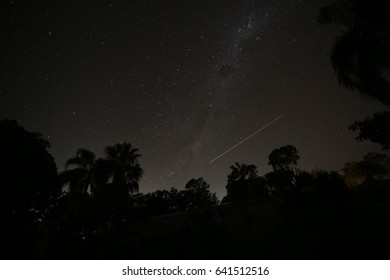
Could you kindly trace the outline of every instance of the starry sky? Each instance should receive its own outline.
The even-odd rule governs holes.
[[[66,159],[74,156],[76,148],[88,148],[101,157],[105,146],[125,141],[140,149],[144,175],[140,182],[140,192],[146,192],[173,187],[181,188],[192,178],[203,177],[220,198],[225,194],[226,177],[232,164],[238,162],[258,165],[260,175],[271,170],[267,163],[269,154],[273,149],[290,144],[296,146],[301,157],[298,167],[308,170],[319,168],[330,170],[340,170],[346,161],[362,159],[364,153],[380,151],[380,147],[370,143],[359,143],[354,140],[354,133],[347,129],[350,124],[385,108],[378,102],[366,99],[339,86],[330,63],[330,51],[335,37],[341,33],[338,27],[320,25],[314,21],[324,0],[280,0],[258,1],[252,0],[232,1],[228,0],[160,1],[135,0],[131,1],[2,1],[0,15],[3,49],[1,53],[0,118],[17,119],[28,131],[39,131],[49,140],[59,171],[63,170]],[[282,114],[282,117],[254,136],[210,164],[211,160]]]

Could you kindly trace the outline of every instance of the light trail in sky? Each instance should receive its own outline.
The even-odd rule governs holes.
[[[252,137],[254,136],[261,131],[275,122],[284,116],[284,114],[281,114],[281,115],[277,117],[270,122],[259,129],[247,137],[224,152],[210,161],[209,160],[209,164],[210,164],[218,159],[232,150],[243,143],[248,140]]]

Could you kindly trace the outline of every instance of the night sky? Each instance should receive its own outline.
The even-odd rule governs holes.
[[[140,149],[141,157],[140,162],[145,172],[140,184],[140,192],[146,192],[173,187],[181,188],[192,178],[203,177],[220,198],[225,194],[226,177],[232,164],[236,161],[257,164],[260,175],[272,169],[267,165],[269,153],[274,149],[289,144],[296,146],[301,156],[298,167],[308,170],[318,167],[328,170],[340,170],[346,161],[362,159],[364,153],[381,150],[377,145],[357,142],[348,127],[352,123],[385,108],[377,102],[366,99],[339,86],[330,62],[330,52],[334,39],[340,32],[339,28],[315,23],[322,0],[244,1],[97,1],[2,1],[1,8],[2,42],[0,88],[0,118],[18,119],[24,129],[41,132],[50,142],[59,171],[63,170],[66,159],[74,156],[76,148],[88,148],[101,157],[105,146],[125,141]],[[282,114],[284,116],[222,157],[209,164],[211,160]]]

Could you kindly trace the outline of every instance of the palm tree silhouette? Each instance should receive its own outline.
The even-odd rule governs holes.
[[[78,149],[76,152],[76,156],[67,160],[65,167],[66,170],[61,173],[60,176],[62,184],[67,184],[69,187],[69,192],[72,194],[86,194],[94,191],[94,166],[96,162],[96,157],[94,153],[86,149]],[[70,167],[75,167],[72,169],[67,169]]]
[[[138,149],[133,147],[130,143],[124,142],[113,145],[115,146],[106,146],[104,150],[109,169],[110,177],[112,181],[112,185],[117,188],[120,195],[124,195],[128,196],[130,194],[138,193],[139,189],[138,183],[143,174],[143,171],[139,163],[138,158],[142,155],[138,154]]]
[[[339,25],[343,27],[342,35],[337,38],[334,44],[331,55],[331,60],[340,84],[352,90],[356,90],[364,95],[374,98],[387,105],[390,105],[390,85],[388,77],[390,64],[390,57],[388,51],[390,48],[390,10],[389,6],[378,0],[371,1],[365,0],[338,0],[321,8],[318,21],[322,23],[331,23]]]

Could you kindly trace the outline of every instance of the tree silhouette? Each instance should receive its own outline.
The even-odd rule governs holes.
[[[96,161],[96,157],[94,153],[86,149],[78,149],[76,152],[76,156],[71,158],[66,162],[65,167],[65,171],[61,172],[60,177],[62,184],[65,184],[69,186],[69,191],[72,195],[79,194],[86,194],[94,191],[93,176],[94,178],[94,168]],[[68,169],[69,167],[73,167],[72,169]]]
[[[228,181],[226,186],[227,194],[221,202],[228,202],[245,199],[263,198],[268,196],[268,191],[266,187],[265,181],[260,176],[259,178],[257,168],[254,164],[249,165],[236,162],[234,165],[230,166],[231,172],[227,177]]]
[[[380,144],[384,150],[390,149],[390,133],[387,132],[390,126],[390,112],[388,111],[379,113],[375,113],[373,117],[364,119],[363,121],[357,121],[348,128],[352,129],[354,131],[359,130],[359,136],[355,138],[359,141],[368,140],[372,142]]]
[[[109,239],[116,234],[126,221],[136,218],[136,214],[142,214],[138,205],[140,201],[139,197],[129,197],[133,193],[138,191],[138,182],[143,173],[138,160],[138,149],[133,148],[130,143],[120,143],[112,146],[108,146],[104,149],[106,157],[97,159],[93,153],[85,149],[78,149],[75,156],[66,162],[66,169],[61,175],[62,182],[68,184],[70,191],[68,195],[63,195],[53,206],[47,214],[46,222],[55,232],[57,242],[64,243],[60,246],[61,254],[67,256],[71,254],[69,248],[71,247],[86,258],[90,258],[92,252],[96,252],[99,248],[93,249],[95,245],[99,246],[103,239]]]
[[[48,141],[44,140],[39,133],[32,133],[27,131],[14,120],[2,120],[0,124],[0,179],[1,185],[0,208],[1,230],[2,239],[1,246],[0,255],[2,259],[25,259],[32,258],[36,252],[39,235],[37,235],[39,223],[44,218],[44,214],[49,205],[60,193],[60,189],[57,179],[57,168],[53,157],[47,150],[50,146]]]
[[[185,185],[185,190],[179,190],[175,188],[171,188],[170,190],[158,190],[143,196],[143,200],[146,205],[145,208],[147,215],[159,215],[176,212],[203,209],[212,206],[217,205],[219,201],[215,193],[210,192],[208,183],[202,178],[192,179]]]
[[[218,203],[218,200],[215,193],[211,193],[209,189],[209,184],[201,177],[197,179],[191,179],[185,186],[185,190],[183,191],[186,203],[186,210],[193,210],[207,207],[215,205]]]
[[[130,143],[125,142],[123,143],[119,143],[112,146],[107,146],[104,150],[106,157],[110,178],[112,179],[112,184],[117,190],[117,194],[120,195],[128,196],[129,194],[138,193],[139,189],[138,183],[143,174],[143,171],[139,163],[138,158],[142,155],[138,154],[138,148],[133,148]]]
[[[269,160],[268,164],[272,166],[274,170],[274,171],[279,170],[285,170],[289,169],[293,165],[297,165],[297,162],[300,158],[297,151],[296,147],[295,147],[291,145],[287,145],[276,149],[274,149],[269,156]]]
[[[49,142],[43,139],[39,133],[34,133],[28,132],[22,127],[18,125],[16,121],[12,120],[4,120],[0,122],[0,147],[1,151],[0,164],[0,178],[2,186],[1,205],[2,210],[1,213],[12,216],[16,216],[43,210],[47,205],[47,200],[51,197],[59,195],[59,190],[57,180],[57,168],[53,157],[47,150],[50,146]]]
[[[331,60],[340,84],[350,89],[355,90],[367,96],[374,98],[387,105],[390,105],[390,85],[388,77],[390,62],[389,50],[390,46],[390,8],[387,2],[376,0],[372,1],[364,0],[338,0],[321,8],[318,21],[324,23],[332,23],[342,26],[343,30],[341,35],[335,41],[332,51]]]
[[[265,174],[263,177],[265,181],[270,194],[273,196],[277,196],[280,195],[283,190],[294,185],[294,180],[296,177],[294,171],[289,169],[288,170],[282,169],[277,169],[273,171]]]
[[[171,200],[169,191],[165,190],[158,190],[154,192],[146,195],[147,197],[147,206],[149,214],[150,215],[159,215],[169,213],[171,210]]]
[[[222,202],[233,203],[212,207],[218,204],[217,196],[210,191],[210,186],[202,177],[189,180],[183,189],[158,190],[147,195],[136,193],[142,172],[138,159],[138,150],[127,143],[121,143],[105,148],[106,157],[97,159],[93,153],[85,149],[78,149],[75,156],[66,161],[66,169],[61,175],[62,183],[68,183],[71,191],[61,195],[54,160],[47,151],[48,143],[37,134],[27,132],[13,121],[1,121],[0,126],[1,138],[0,177],[5,195],[1,197],[1,211],[2,231],[5,235],[1,253],[6,258],[31,258],[35,255],[51,258],[72,258],[91,259],[124,257],[123,252],[131,252],[130,257],[151,257],[150,252],[162,252],[156,256],[165,257],[201,256],[210,254],[219,258],[233,252],[230,256],[238,257],[249,256],[257,257],[258,248],[264,249],[263,231],[267,228],[272,232],[284,231],[275,241],[282,244],[283,256],[300,257],[314,256],[318,258],[337,255],[326,255],[359,233],[350,243],[350,250],[358,241],[360,247],[356,251],[367,253],[372,240],[381,232],[377,246],[386,239],[389,233],[385,220],[390,212],[388,201],[388,181],[382,179],[390,178],[390,158],[386,155],[370,153],[366,155],[362,161],[347,163],[344,169],[344,178],[337,173],[318,170],[307,172],[294,167],[299,158],[296,148],[290,145],[276,149],[270,154],[269,161],[274,170],[262,176],[258,175],[257,166],[250,164],[236,163],[230,167],[231,172],[227,177],[226,195]],[[263,254],[278,257],[278,252],[271,243]],[[251,244],[250,254],[245,255],[242,250],[247,244]],[[345,182],[351,186],[359,180],[360,187],[348,189]],[[340,234],[346,238],[339,239]]]
[[[187,210],[187,200],[183,191],[184,190],[179,190],[175,188],[171,188],[169,192],[170,204],[171,210],[175,212],[176,211],[183,211]]]

